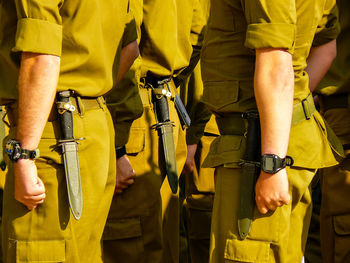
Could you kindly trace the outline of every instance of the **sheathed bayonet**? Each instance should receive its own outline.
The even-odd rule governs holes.
[[[73,119],[72,112],[76,110],[74,105],[72,105],[70,101],[71,91],[62,91],[57,94],[56,102],[60,120],[62,136],[58,143],[62,146],[62,153],[67,187],[68,197],[71,210],[74,217],[77,221],[81,218],[83,206],[83,202],[81,182],[80,173],[79,158],[78,153],[78,143],[74,137],[73,130]]]
[[[169,112],[168,98],[172,96],[168,86],[169,78],[161,81],[157,81],[151,84],[152,90],[152,99],[154,106],[157,123],[154,127],[158,132],[159,140],[159,154],[160,168],[162,172],[168,179],[169,184],[172,192],[175,193],[178,191],[178,178],[177,169],[176,154],[173,134],[173,130],[174,124],[170,121]]]
[[[246,150],[244,158],[242,161],[242,171],[240,187],[240,199],[238,215],[238,226],[239,234],[241,239],[245,239],[250,231],[252,222],[255,203],[255,195],[254,186],[260,171],[260,140],[261,142],[260,134],[260,130],[259,115],[257,110],[251,110],[243,113],[243,118],[248,121],[248,125],[246,137]]]

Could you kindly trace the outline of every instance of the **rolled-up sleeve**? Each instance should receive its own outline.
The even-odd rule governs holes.
[[[17,24],[16,41],[14,48],[11,50],[14,52],[29,52],[47,54],[60,56],[62,51],[62,19],[60,13],[60,8],[63,3],[63,0],[16,0],[16,4],[18,20]]]
[[[285,49],[292,52],[295,43],[296,25],[296,15],[295,0],[244,0],[244,10],[247,23],[247,28],[245,46],[252,49],[267,48],[278,48]]]
[[[337,38],[341,30],[339,20],[339,12],[338,8],[335,4],[335,0],[327,0],[324,11],[323,16],[318,26],[318,28],[313,42],[313,46],[319,46],[327,43]]]

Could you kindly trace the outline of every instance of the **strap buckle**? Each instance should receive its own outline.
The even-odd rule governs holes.
[[[310,109],[309,104],[307,99],[302,100],[301,102],[303,109],[306,120],[309,120],[310,119],[312,115]]]

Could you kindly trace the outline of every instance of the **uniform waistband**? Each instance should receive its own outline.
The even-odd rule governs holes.
[[[246,123],[243,117],[242,118],[242,113],[231,113],[221,116],[217,116],[216,121],[221,135],[243,135],[246,131]],[[312,94],[309,94],[307,98],[298,103],[293,106],[292,125],[296,125],[302,121],[310,119],[313,114],[316,110],[313,100]]]
[[[335,94],[328,96],[319,95],[319,98],[321,109],[324,112],[331,109],[341,108],[350,109],[350,94],[345,94]]]
[[[72,114],[77,114],[84,115],[85,112],[89,110],[103,108],[103,107],[106,103],[103,97],[102,96],[98,97],[83,97],[74,94],[70,98],[70,103],[75,109]],[[6,105],[6,111],[10,126],[13,127],[17,125],[18,113],[18,102],[17,102],[10,104]],[[54,104],[49,115],[48,120],[49,122],[56,121],[58,118],[58,113],[59,115],[56,105],[55,101]]]
[[[144,77],[140,79],[139,84],[140,89],[139,92],[143,105],[150,105],[152,101],[151,97],[151,90],[154,88],[158,88],[158,85],[163,85],[167,87],[171,93],[171,98],[173,99],[177,93],[175,84],[173,79],[170,75],[170,77]]]

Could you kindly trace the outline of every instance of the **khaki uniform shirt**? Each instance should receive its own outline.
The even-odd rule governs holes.
[[[322,96],[319,101],[322,101],[332,99],[331,95],[336,95],[335,101],[327,102],[332,104],[333,108],[344,107],[337,104],[338,100],[336,99],[342,97],[347,103],[349,111],[350,107],[350,66],[349,62],[350,56],[350,11],[350,2],[346,0],[338,0],[337,5],[339,9],[334,10],[334,17],[339,15],[339,19],[341,28],[341,32],[337,39],[337,56],[333,62],[329,70],[316,89],[315,93]],[[350,136],[346,127],[349,127],[349,118],[346,113],[333,113],[332,116],[335,115],[331,120],[327,119],[342,143],[348,145],[350,142]],[[315,38],[314,45],[319,45],[328,42],[329,36],[327,31],[324,33],[320,32]],[[323,108],[321,102],[321,111]]]
[[[61,57],[60,75],[57,90],[75,90],[79,95],[94,97],[102,95],[111,89],[116,76],[118,59],[116,55],[120,45],[125,25],[130,19],[127,14],[128,8],[128,0],[121,1],[107,0],[103,1],[91,0],[54,0],[50,1],[28,0],[20,0],[16,1],[1,1],[0,16],[0,95],[1,99],[17,99],[16,83],[20,52],[30,52],[55,55]]]
[[[203,93],[203,83],[201,75],[200,62],[194,70],[192,74],[188,79],[184,81],[180,87],[180,95],[183,102],[186,106],[186,109],[191,119],[191,123],[190,127],[186,131],[186,141],[187,145],[198,144],[201,138],[205,132],[213,134],[218,134],[218,129],[212,114],[201,100]],[[201,7],[206,21],[207,21],[209,17],[210,5],[210,0],[200,0]]]
[[[326,96],[343,93],[348,94],[350,93],[350,66],[349,62],[350,56],[350,12],[350,2],[345,0],[338,0],[337,5],[340,11],[339,18],[341,28],[341,32],[337,39],[337,56],[333,62],[327,74],[322,80],[316,89],[316,93]],[[314,44],[317,46],[326,42],[329,38],[328,34],[324,34],[323,35],[321,31],[315,38]]]
[[[203,100],[213,112],[219,115],[235,112],[243,112],[249,109],[256,108],[253,83],[255,59],[255,49],[264,48],[275,48],[284,49],[293,54],[293,65],[295,73],[294,103],[298,103],[307,97],[309,93],[307,73],[305,71],[306,61],[318,26],[323,26],[323,15],[333,8],[335,0],[320,1],[290,0],[286,1],[272,0],[267,1],[263,0],[218,0],[211,8],[211,16],[209,20],[208,31],[202,53],[202,73],[205,86]],[[291,128],[288,154],[294,158],[294,166],[312,168],[317,168],[337,164],[327,140],[327,135],[324,131],[325,125],[320,115],[316,111],[310,120],[299,123]],[[206,161],[206,166],[216,166],[224,164],[231,167],[239,167],[238,163],[244,152],[244,143],[240,138],[220,136],[213,145],[210,153]],[[312,139],[304,134],[313,134]]]
[[[202,31],[205,23],[199,2],[198,0],[193,0],[189,1],[183,0],[158,0],[160,1],[143,0],[143,6],[142,21],[141,28],[140,51],[142,59],[141,73],[141,77],[146,76],[147,72],[157,76],[171,76],[179,74],[185,67],[188,67],[193,51],[197,52],[198,57],[202,39]],[[157,19],[159,12],[167,13],[166,19]]]
[[[135,61],[133,65],[116,89],[109,93],[107,97],[107,103],[110,110],[115,124],[116,136],[116,146],[121,146],[126,144],[128,140],[130,127],[133,120],[139,117],[142,112],[142,105],[139,98],[135,93],[135,89],[138,89],[140,79],[148,74],[160,77],[177,76],[187,67],[189,72],[194,68],[196,61],[191,64],[191,57],[199,57],[203,36],[202,32],[205,23],[198,0],[185,1],[183,0],[160,0],[156,1],[152,0],[130,0],[130,7],[135,17],[137,30],[140,55]],[[158,12],[167,13],[164,19],[159,19]],[[144,98],[144,104],[149,104],[148,98]],[[178,13],[176,10],[182,10]]]

